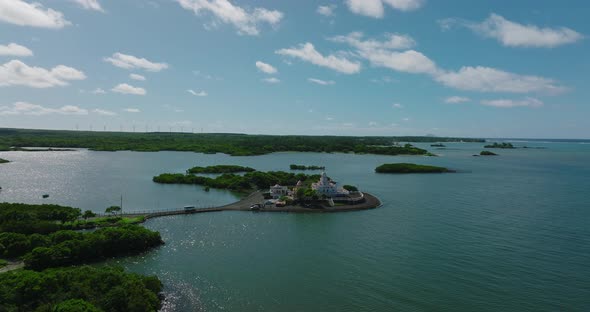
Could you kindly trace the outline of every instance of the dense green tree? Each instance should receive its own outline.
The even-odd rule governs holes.
[[[93,212],[89,210],[87,210],[82,214],[82,218],[85,220],[89,219],[90,218],[96,217],[96,214]]]
[[[125,273],[121,267],[98,267],[81,266],[83,267],[50,269],[40,272],[25,270],[16,271],[0,274],[0,311],[24,311],[89,312],[103,311],[128,312],[142,312],[157,311],[161,303],[158,295],[162,289],[162,283],[155,277],[145,277],[131,273]]]
[[[110,214],[114,216],[115,215],[121,211],[121,207],[117,206],[111,206],[105,209],[105,213],[106,213]]]

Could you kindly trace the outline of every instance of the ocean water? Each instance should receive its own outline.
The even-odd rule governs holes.
[[[35,203],[48,202],[100,211],[123,198],[125,211],[181,207],[188,204],[203,206],[224,204],[236,200],[236,195],[225,191],[204,192],[201,187],[184,185],[161,185],[151,182],[152,176],[165,172],[181,172],[194,165],[233,164],[250,166],[260,170],[288,170],[289,164],[326,165],[328,175],[339,182],[356,185],[380,198],[384,206],[373,210],[331,214],[310,214],[223,212],[159,218],[146,222],[144,226],[161,232],[166,244],[160,248],[139,256],[109,261],[140,273],[157,275],[164,281],[167,300],[162,311],[590,311],[590,143],[577,141],[515,140],[514,145],[545,148],[532,149],[496,150],[498,157],[472,157],[483,149],[480,143],[450,143],[442,150],[421,144],[441,157],[300,153],[281,153],[251,157],[236,157],[175,152],[140,153],[136,152],[1,152],[0,157],[13,161],[0,166],[0,201]],[[409,162],[444,166],[459,171],[453,174],[413,175],[383,175],[374,173],[375,166],[392,162]]]

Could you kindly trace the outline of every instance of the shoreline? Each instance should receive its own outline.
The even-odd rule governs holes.
[[[265,208],[257,210],[251,210],[250,205],[257,204],[264,202],[262,191],[256,191],[236,202],[221,206],[205,208],[197,208],[193,210],[175,209],[160,211],[147,211],[124,213],[120,217],[134,217],[143,216],[145,221],[154,218],[175,215],[183,215],[210,212],[229,211],[271,212],[296,213],[330,213],[356,211],[374,209],[382,206],[380,199],[372,194],[363,192],[365,199],[366,200],[358,204],[350,205],[340,205],[332,207],[321,206],[321,208],[309,208],[298,205],[292,206]]]

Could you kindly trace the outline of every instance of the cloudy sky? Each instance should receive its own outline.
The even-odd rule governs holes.
[[[552,0],[382,0],[292,1],[262,0],[0,0],[0,127],[95,130],[156,131],[235,132],[277,134],[402,135],[433,134],[443,136],[557,138],[590,138],[589,106],[590,42],[590,3],[585,0],[556,1]]]

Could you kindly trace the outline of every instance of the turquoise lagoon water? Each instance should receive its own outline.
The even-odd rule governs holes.
[[[224,191],[205,192],[198,186],[154,184],[151,176],[164,172],[181,172],[194,165],[235,164],[250,166],[260,170],[287,170],[289,164],[326,165],[329,176],[343,183],[355,185],[381,198],[384,206],[373,210],[333,214],[306,214],[227,212],[168,217],[150,220],[144,226],[161,232],[167,245],[143,255],[110,261],[139,273],[156,274],[164,281],[167,299],[164,311],[590,311],[590,145],[585,142],[548,142],[515,142],[519,145],[547,147],[543,149],[497,150],[499,157],[471,157],[482,150],[482,144],[452,143],[441,151],[421,144],[442,157],[387,156],[307,153],[281,153],[251,157],[236,157],[175,152],[140,153],[136,152],[1,152],[0,157],[13,161],[0,167],[0,201],[35,203],[47,202],[101,211],[123,198],[126,211],[182,207],[188,204],[203,206],[224,204],[236,200],[235,195]],[[372,172],[376,166],[387,162],[410,162],[445,166],[460,171],[454,174],[432,175],[379,175]],[[40,197],[44,193],[51,194],[47,200]]]

